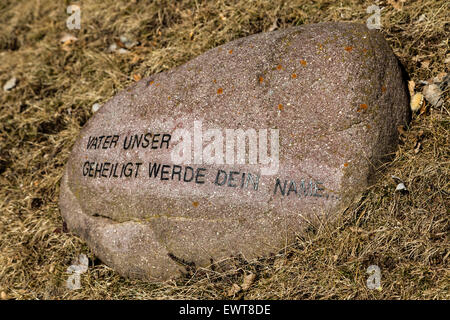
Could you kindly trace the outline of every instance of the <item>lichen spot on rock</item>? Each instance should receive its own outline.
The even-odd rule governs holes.
[[[357,112],[359,112],[363,110],[367,110],[368,108],[367,104],[363,103],[361,104],[360,104],[357,110]]]

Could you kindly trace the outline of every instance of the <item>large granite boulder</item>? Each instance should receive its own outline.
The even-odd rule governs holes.
[[[213,49],[179,67],[141,80],[112,98],[93,116],[82,130],[69,159],[61,183],[60,203],[61,213],[70,230],[84,239],[100,259],[125,276],[157,280],[175,277],[188,266],[204,266],[240,253],[249,259],[275,252],[293,239],[311,217],[339,212],[368,186],[374,170],[397,149],[397,125],[406,124],[409,116],[407,91],[398,61],[381,34],[362,25],[347,23],[321,23],[254,35],[234,41]]]

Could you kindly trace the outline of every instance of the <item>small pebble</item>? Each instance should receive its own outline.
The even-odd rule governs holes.
[[[128,50],[124,48],[120,48],[120,49],[116,51],[117,53],[122,54],[127,54],[129,51]]]
[[[122,36],[119,37],[120,41],[124,44],[129,41],[127,37],[122,35]]]
[[[417,21],[417,22],[421,22],[424,21],[426,17],[425,14],[422,14]]]
[[[92,112],[94,113],[98,111],[100,108],[102,106],[98,103],[96,103],[92,105]]]
[[[117,44],[114,43],[110,45],[108,49],[109,52],[115,52],[117,49]]]
[[[133,41],[133,40],[128,38],[125,36],[120,36],[119,40],[120,40],[125,47],[126,49],[130,49],[137,45],[139,45],[139,42],[137,41]]]
[[[16,86],[17,82],[17,81],[16,77],[13,77],[10,79],[4,84],[3,89],[4,91],[8,91],[12,89]]]

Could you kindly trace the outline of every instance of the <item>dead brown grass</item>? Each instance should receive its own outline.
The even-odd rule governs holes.
[[[421,82],[448,70],[449,2],[436,0],[406,1],[400,11],[385,1],[266,1],[262,0],[178,1],[161,0],[155,1],[82,1],[82,29],[73,33],[79,40],[72,45],[61,46],[59,39],[66,31],[66,6],[71,3],[46,0],[3,0],[0,5],[0,85],[14,75],[19,81],[17,87],[0,95],[0,298],[34,299],[223,299],[234,283],[242,284],[244,274],[253,273],[258,277],[248,291],[236,293],[232,298],[261,299],[450,299],[449,246],[449,192],[450,162],[448,88],[443,107],[415,117],[405,134],[394,161],[387,166],[374,186],[339,219],[315,224],[291,246],[270,258],[252,261],[237,257],[233,260],[236,267],[228,272],[206,269],[179,280],[156,284],[124,279],[95,259],[81,239],[63,231],[58,205],[59,182],[67,157],[80,129],[91,115],[91,104],[105,101],[132,82],[135,74],[145,76],[177,66],[213,47],[234,39],[270,29],[324,21],[367,21],[366,7],[375,3],[382,7],[382,31],[420,90]],[[82,275],[82,290],[72,291],[65,289],[66,269],[80,253],[88,253],[91,263],[88,272]],[[106,48],[121,35],[129,35],[142,43],[126,55],[108,53]],[[366,268],[372,264],[379,265],[382,273],[382,291],[372,291],[366,288]],[[408,194],[394,193],[395,184],[390,175],[401,177],[409,190]],[[419,138],[422,146],[417,154],[414,150]]]

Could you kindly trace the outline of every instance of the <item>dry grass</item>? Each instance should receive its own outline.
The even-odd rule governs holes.
[[[246,272],[257,274],[255,282],[247,291],[236,294],[233,298],[260,299],[450,299],[449,240],[450,117],[448,110],[449,94],[446,90],[444,107],[415,117],[404,136],[394,161],[387,166],[374,186],[339,219],[314,225],[292,245],[273,257],[249,262],[237,256],[234,271],[202,270],[177,281],[155,284],[121,278],[112,270],[98,261],[79,238],[64,232],[58,206],[59,183],[67,157],[80,129],[91,115],[91,105],[96,102],[102,103],[133,82],[133,74],[145,76],[177,66],[211,48],[236,38],[268,30],[275,25],[279,28],[322,21],[367,21],[366,8],[375,2],[382,7],[382,31],[420,90],[420,82],[448,70],[448,38],[450,23],[448,0],[406,1],[400,11],[385,1],[272,1],[268,0],[174,1],[99,1],[83,0],[82,5],[82,29],[73,33],[80,39],[72,45],[62,47],[58,40],[67,30],[65,24],[68,1],[32,0],[2,0],[0,6],[0,85],[15,75],[20,82],[11,92],[0,92],[0,293],[2,298],[29,299],[223,299],[233,283],[241,283]],[[72,291],[65,289],[66,269],[80,253],[87,253],[91,262],[88,272],[82,275],[82,290]],[[142,43],[125,55],[108,53],[106,48],[121,35],[130,35]],[[382,273],[382,291],[372,291],[366,288],[366,268],[372,264],[379,265]],[[401,176],[409,190],[408,194],[394,193],[395,184],[390,175]],[[418,138],[423,146],[418,153],[413,152]]]

